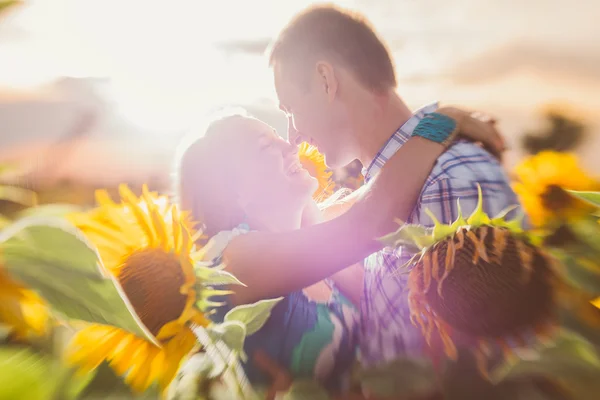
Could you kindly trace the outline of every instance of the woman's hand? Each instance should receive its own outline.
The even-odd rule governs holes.
[[[454,107],[442,107],[435,112],[446,115],[456,120],[459,131],[459,136],[465,137],[472,141],[480,144],[488,151],[501,161],[502,155],[506,148],[505,141],[502,134],[495,128],[496,120],[485,114],[477,112],[472,112],[462,109]]]

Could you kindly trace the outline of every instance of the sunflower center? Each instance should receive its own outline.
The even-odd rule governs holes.
[[[128,256],[125,261],[119,276],[119,280],[131,304],[142,321],[152,334],[156,336],[160,330],[165,324],[178,318],[185,308],[187,296],[181,294],[180,289],[185,280],[180,263],[176,254],[159,249],[150,248],[137,251]]]
[[[452,238],[439,243],[431,251],[439,253],[431,259],[438,261],[436,266],[431,263],[432,277],[446,277],[439,285],[431,284],[423,293],[428,304],[435,313],[455,329],[471,336],[501,337],[505,335],[517,334],[530,327],[538,326],[552,317],[554,306],[554,294],[552,284],[552,272],[549,260],[536,248],[510,233],[507,229],[484,226],[469,231],[465,230],[460,231]],[[415,266],[413,280],[422,281],[424,274],[424,266],[421,262]],[[448,252],[454,252],[453,265],[444,265]],[[417,283],[417,287],[426,288]]]
[[[550,210],[554,210],[556,211],[566,209],[570,207],[572,203],[572,199],[560,186],[554,185],[549,185],[544,193],[542,194],[541,199],[544,207]]]

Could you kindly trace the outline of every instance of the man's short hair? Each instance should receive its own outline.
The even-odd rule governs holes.
[[[280,62],[299,74],[298,78],[302,79],[307,83],[310,69],[319,58],[328,59],[333,62],[338,62],[353,73],[364,85],[373,90],[380,91],[386,91],[397,86],[394,66],[387,48],[363,16],[332,6],[328,5],[309,8],[295,17],[283,30],[267,51],[270,66]]]

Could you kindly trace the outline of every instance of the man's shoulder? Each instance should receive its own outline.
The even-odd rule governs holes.
[[[439,157],[428,179],[427,185],[439,180],[456,180],[476,182],[494,182],[498,184],[504,184],[508,185],[508,177],[503,167],[494,156],[481,147],[471,142],[465,141],[460,141],[453,145]]]
[[[426,208],[435,215],[444,223],[450,223],[457,217],[459,209],[456,205],[459,201],[465,215],[471,214],[476,205],[479,197],[478,186],[482,189],[484,210],[491,215],[495,215],[507,207],[519,204],[518,200],[511,186],[507,175],[501,164],[489,153],[477,145],[467,142],[459,142],[439,157],[437,162],[422,192],[410,221],[428,226],[434,223],[425,212]]]

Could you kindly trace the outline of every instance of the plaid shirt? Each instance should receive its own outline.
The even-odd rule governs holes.
[[[477,184],[481,185],[483,196],[483,207],[488,214],[495,215],[507,207],[518,203],[517,198],[509,186],[508,179],[502,167],[493,156],[475,144],[460,140],[439,157],[421,192],[420,199],[407,222],[433,227],[433,222],[424,211],[428,208],[443,223],[452,223],[457,217],[457,202],[458,198],[463,212],[466,217],[474,210],[478,199]],[[365,273],[363,294],[361,304],[360,356],[364,365],[371,366],[390,361],[402,355],[417,356],[424,340],[419,330],[410,323],[406,285],[407,275],[392,274],[398,266],[402,265],[411,257],[400,248],[387,248],[371,255],[365,261]],[[363,170],[366,182],[376,175],[386,162],[410,137],[412,132],[423,116],[436,110],[438,104],[432,104],[419,110],[402,126],[397,130],[380,151],[369,167]]]

